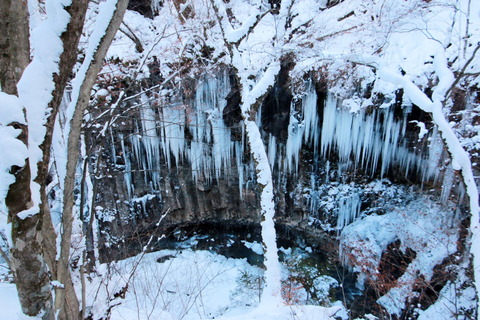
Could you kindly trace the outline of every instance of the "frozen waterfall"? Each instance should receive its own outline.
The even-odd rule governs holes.
[[[340,174],[348,170],[361,169],[368,176],[381,178],[393,173],[405,176],[414,175],[424,181],[438,181],[446,177],[450,184],[444,188],[442,198],[447,199],[450,192],[452,176],[451,169],[440,175],[438,169],[444,158],[443,143],[439,137],[436,129],[431,129],[423,139],[428,142],[428,149],[414,146],[415,142],[407,138],[408,110],[394,113],[393,107],[379,108],[360,108],[354,112],[342,106],[340,101],[332,94],[328,94],[325,99],[320,101],[314,86],[307,83],[304,93],[291,104],[285,140],[265,132],[263,138],[268,150],[268,158],[275,177],[285,177],[298,174],[304,156],[302,151],[306,145],[312,152],[315,163],[322,165],[326,176],[323,183],[330,183],[330,172]],[[223,116],[231,86],[225,71],[216,76],[206,76],[197,81],[192,95],[187,99],[180,94],[167,95],[162,91],[155,96],[140,95],[138,101],[138,116],[129,135],[119,134],[122,157],[125,164],[124,180],[130,198],[138,198],[144,194],[136,194],[135,179],[130,172],[141,171],[145,183],[154,193],[162,190],[162,172],[188,167],[193,181],[198,184],[211,184],[227,177],[238,176],[238,187],[241,196],[244,188],[253,186],[247,182],[254,178],[253,165],[244,158],[246,145],[243,132],[241,140],[233,138],[232,129],[226,125]],[[361,201],[357,194],[344,199],[337,199],[338,217],[337,225],[342,228],[359,216]],[[313,172],[310,180],[305,187],[310,189],[310,205],[312,211],[317,210],[315,195],[322,183],[316,182],[317,177]],[[259,111],[257,121],[262,122]]]

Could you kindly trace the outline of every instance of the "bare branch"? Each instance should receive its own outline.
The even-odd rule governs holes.
[[[462,69],[460,70],[451,86],[447,91],[445,95],[445,99],[447,99],[452,92],[455,87],[460,81],[462,79],[468,74],[465,72],[468,67],[472,62],[474,60],[475,56],[480,49],[480,43],[477,43],[477,45],[469,59],[466,62]]]
[[[122,22],[122,25],[128,30],[124,30],[121,26],[119,29],[119,31],[126,35],[127,37],[135,43],[135,48],[137,52],[142,53],[144,50],[143,46],[140,40],[135,34],[131,28],[124,22]]]

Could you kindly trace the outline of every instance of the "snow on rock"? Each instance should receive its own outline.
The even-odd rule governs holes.
[[[469,287],[463,290],[459,290],[457,286],[454,283],[448,282],[440,292],[438,300],[434,304],[424,311],[420,310],[417,311],[419,315],[417,320],[426,320],[437,319],[441,314],[446,319],[456,319],[454,318],[465,316],[465,320],[470,315],[463,313],[467,310],[471,309],[475,303],[476,293],[473,287]]]
[[[261,243],[255,242],[249,242],[244,240],[242,241],[246,247],[250,249],[257,254],[262,255],[264,252],[263,248]]]
[[[408,248],[416,252],[416,256],[410,263],[403,274],[397,281],[402,286],[395,286],[377,301],[391,314],[399,315],[409,299],[417,294],[411,290],[419,276],[424,276],[427,282],[431,279],[434,267],[439,264],[447,257],[457,252],[457,242],[458,236],[456,226],[460,222],[451,218],[450,212],[442,208],[431,200],[422,196],[404,206],[399,206],[383,215],[370,215],[354,222],[343,229],[340,238],[340,245],[342,260],[356,272],[360,273],[359,280],[362,287],[365,281],[376,281],[380,275],[378,270],[382,255],[386,250],[388,245],[398,240],[402,243],[400,248],[404,253]]]

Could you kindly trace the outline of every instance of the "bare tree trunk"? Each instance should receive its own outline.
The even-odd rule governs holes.
[[[77,59],[77,49],[79,40],[81,35],[88,6],[88,2],[83,0],[73,0],[70,6],[65,9],[70,14],[71,18],[66,31],[62,34],[61,38],[64,50],[60,57],[59,68],[60,72],[54,77],[55,81],[55,89],[52,94],[53,98],[49,104],[49,108],[51,112],[47,122],[47,131],[41,146],[43,153],[43,160],[38,163],[38,174],[35,180],[41,187],[40,194],[41,198],[40,211],[39,215],[43,220],[42,228],[44,239],[44,249],[43,253],[54,279],[60,281],[66,289],[72,286],[71,281],[67,283],[63,283],[58,276],[58,271],[60,262],[56,261],[57,250],[56,235],[51,219],[48,197],[46,190],[51,147],[55,120],[57,116],[65,88]],[[78,319],[80,314],[78,300],[74,294],[74,298],[69,300],[70,314],[60,316],[61,319]],[[73,289],[68,291],[74,293]]]
[[[90,99],[90,94],[98,73],[102,69],[103,60],[112,41],[116,33],[119,28],[128,5],[128,0],[119,0],[116,4],[115,10],[112,14],[110,22],[94,53],[90,60],[86,61],[87,65],[84,75],[78,75],[83,78],[78,93],[77,97],[72,97],[72,103],[76,103],[73,117],[70,124],[70,128],[68,140],[68,152],[67,167],[64,186],[64,205],[62,219],[63,231],[61,239],[61,246],[60,259],[58,265],[58,280],[64,285],[64,289],[60,289],[56,290],[56,307],[60,312],[60,318],[75,319],[69,315],[74,315],[79,309],[79,305],[72,282],[69,267],[69,261],[71,244],[72,226],[74,220],[73,211],[74,202],[73,193],[75,186],[75,175],[79,157],[79,144],[83,117]]]

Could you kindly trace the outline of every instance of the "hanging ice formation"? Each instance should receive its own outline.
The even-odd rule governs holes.
[[[192,100],[180,99],[180,94],[167,99],[160,91],[159,98],[142,95],[139,104],[139,117],[134,124],[133,134],[126,136],[129,143],[120,144],[126,171],[125,176],[126,188],[130,198],[143,196],[136,193],[133,176],[128,171],[134,168],[142,172],[145,184],[154,192],[160,192],[162,178],[159,173],[175,169],[179,166],[190,165],[192,178],[197,185],[208,184],[232,174],[232,168],[237,168],[240,193],[244,187],[245,176],[254,174],[252,166],[243,163],[244,141],[232,141],[230,128],[224,123],[223,114],[227,96],[231,89],[227,73],[213,77],[205,77],[198,81]],[[317,109],[318,99],[314,85],[308,84],[300,104],[291,102],[287,139],[282,144],[274,135],[265,136],[270,164],[276,171],[275,177],[298,173],[303,146],[309,146],[316,160],[324,159],[328,167],[324,181],[329,181],[331,155],[336,155],[336,169],[362,169],[367,175],[385,177],[392,168],[406,176],[413,174],[425,181],[439,179],[438,169],[443,153],[443,144],[435,130],[431,130],[427,137],[430,142],[428,151],[412,148],[406,138],[408,112],[403,112],[403,118],[396,118],[390,107],[370,110],[361,109],[355,112],[339,106],[339,101],[330,93],[324,101],[323,117],[320,117]],[[338,227],[345,226],[358,216],[361,202],[358,195],[339,201]],[[310,210],[316,210],[315,197],[311,196]],[[447,199],[450,190],[447,185],[442,198]],[[319,187],[312,175],[312,190]],[[257,121],[262,122],[259,111]],[[450,179],[451,173],[443,175]]]
[[[209,78],[201,81],[197,89],[192,110],[188,115],[188,127],[192,137],[189,150],[187,148],[187,159],[191,162],[193,180],[197,182],[201,179],[211,183],[212,175],[218,180],[222,172],[227,173],[231,165],[231,160],[232,156],[235,152],[235,143],[231,141],[230,131],[223,121],[223,110],[226,104],[225,98],[230,91],[229,78],[225,75],[219,79]]]
[[[230,84],[226,73],[216,77],[206,77],[198,83],[193,101],[184,103],[178,95],[171,98],[164,97],[154,98],[142,94],[138,105],[139,117],[134,124],[133,133],[128,136],[128,144],[123,142],[123,135],[119,136],[126,171],[130,171],[134,167],[143,173],[145,185],[150,187],[150,192],[157,192],[161,189],[160,184],[161,179],[160,174],[165,169],[171,170],[187,162],[191,166],[192,178],[197,184],[211,183],[213,179],[218,179],[227,174],[235,164],[238,169],[239,183],[240,190],[242,190],[244,172],[243,163],[240,155],[233,164],[232,159],[235,155],[243,153],[243,141],[232,141],[230,129],[226,126],[223,120],[223,110],[226,105],[226,97],[230,90]],[[124,176],[127,190],[130,198],[136,196],[131,174],[126,172]]]
[[[295,110],[294,101],[290,107],[290,112],[288,128],[288,137],[286,143],[283,145],[277,142],[277,138],[271,133],[268,138],[268,155],[271,166],[285,173],[297,173],[300,159],[301,150],[303,145],[308,145],[313,146],[316,151],[320,135],[320,128],[319,119],[317,111],[317,95],[313,85],[309,84],[302,98],[300,111]]]
[[[431,142],[431,147],[428,154],[422,154],[422,150],[414,151],[407,147],[406,130],[407,125],[406,112],[404,119],[395,119],[394,114],[389,108],[375,109],[367,112],[364,108],[354,112],[338,106],[338,101],[333,95],[329,94],[325,102],[323,113],[323,120],[319,119],[317,108],[317,95],[313,87],[309,85],[302,99],[302,113],[296,112],[292,104],[288,129],[288,138],[284,148],[278,144],[275,137],[270,135],[268,142],[270,162],[273,167],[276,162],[283,165],[278,167],[285,172],[296,173],[298,169],[300,154],[303,144],[313,147],[315,158],[328,159],[331,154],[335,153],[338,157],[338,168],[347,167],[351,164],[373,176],[378,171],[383,178],[392,167],[400,169],[406,177],[413,173],[419,175],[423,181],[438,178],[438,159],[442,152],[442,144],[437,141],[437,134],[434,129],[428,137]]]
[[[339,202],[338,214],[337,223],[337,229],[340,230],[352,222],[359,216],[361,203],[360,198],[358,193],[354,193],[350,195],[341,198]]]
[[[389,168],[395,166],[403,170],[404,174],[408,175],[410,170],[421,169],[422,156],[407,149],[405,136],[407,123],[406,119],[395,120],[393,112],[388,109],[375,109],[368,114],[364,108],[355,113],[345,109],[337,108],[337,101],[331,94],[326,101],[321,135],[320,150],[322,156],[326,156],[333,151],[337,152],[340,163],[346,163],[353,160],[355,166],[360,167],[368,173],[374,174],[379,168],[381,177],[385,176]]]
[[[420,177],[421,182],[428,181],[439,182],[439,179],[446,179],[442,185],[442,198],[444,202],[448,196],[452,184],[451,169],[447,168],[445,174],[439,174],[444,155],[442,142],[435,127],[428,133],[427,138],[429,142],[428,151],[407,146],[410,142],[406,137],[408,109],[403,111],[403,118],[397,119],[390,107],[370,110],[360,109],[356,113],[347,108],[340,107],[339,101],[330,93],[325,100],[322,119],[318,118],[317,105],[317,95],[312,85],[308,85],[301,104],[301,112],[296,112],[292,102],[288,132],[288,138],[284,146],[278,144],[276,137],[270,135],[268,141],[268,149],[271,167],[277,165],[283,172],[298,173],[298,169],[302,147],[307,144],[314,150],[314,159],[325,159],[325,183],[329,182],[330,163],[327,159],[334,153],[338,159],[337,168],[340,176],[342,171],[359,168],[373,177],[377,174],[381,177],[385,177],[390,169],[394,168],[399,176],[405,176],[414,175]],[[353,194],[338,200],[337,229],[341,229],[353,221],[360,213],[361,200],[358,194]],[[316,212],[318,205],[318,200],[316,176],[312,173],[309,197],[308,200],[311,212]]]

